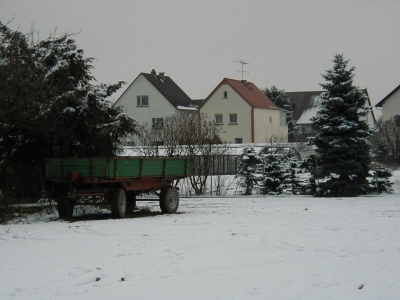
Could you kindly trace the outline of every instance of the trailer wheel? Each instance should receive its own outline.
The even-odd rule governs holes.
[[[127,203],[128,207],[131,211],[134,211],[136,208],[136,196],[135,192],[131,192],[133,191],[129,192],[126,192],[127,199]]]
[[[113,192],[111,196],[111,211],[114,218],[124,218],[126,214],[127,206],[127,200],[125,191],[121,188],[116,188]]]
[[[57,207],[59,215],[59,217],[64,219],[68,219],[72,218],[73,214],[74,207],[71,203],[70,199],[68,199],[65,192],[61,192],[58,196],[58,203]]]
[[[161,190],[160,198],[159,202],[161,210],[164,213],[174,213],[177,211],[179,204],[179,195],[177,189],[173,187],[166,187]]]

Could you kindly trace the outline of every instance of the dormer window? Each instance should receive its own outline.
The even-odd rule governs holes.
[[[137,96],[137,106],[149,106],[149,102],[147,94],[146,96]]]
[[[228,98],[228,94],[227,91],[224,91],[224,98]]]

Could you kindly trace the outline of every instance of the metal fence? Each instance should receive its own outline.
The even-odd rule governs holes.
[[[235,155],[217,155],[209,158],[210,159],[209,163],[208,172],[204,169],[200,171],[195,168],[192,170],[192,174],[197,176],[198,175],[202,175],[206,173],[209,175],[235,175],[238,173],[238,169],[240,164],[240,160],[239,156]],[[202,156],[197,156],[193,164],[195,166],[201,166],[204,162],[205,159],[209,159]]]

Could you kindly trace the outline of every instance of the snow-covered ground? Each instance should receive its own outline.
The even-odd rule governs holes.
[[[304,196],[208,198],[181,198],[179,213],[171,215],[159,214],[158,202],[142,202],[138,205],[148,205],[153,212],[140,218],[133,214],[131,218],[116,220],[106,215],[96,220],[80,219],[70,222],[59,220],[56,213],[21,218],[0,227],[0,299],[400,299],[400,191],[397,177],[395,194],[354,198],[317,198]]]

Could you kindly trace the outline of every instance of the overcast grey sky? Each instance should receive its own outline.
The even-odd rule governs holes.
[[[332,60],[335,53],[343,53],[346,59],[350,59],[350,65],[356,67],[355,84],[368,90],[373,104],[377,103],[400,83],[400,0],[338,0],[258,1],[254,0],[242,1],[216,0],[212,1],[170,0],[127,1],[83,0],[76,1],[0,0],[0,20],[4,23],[15,17],[9,26],[14,29],[19,27],[22,32],[29,32],[32,23],[43,39],[56,28],[58,33],[71,32],[79,33],[76,37],[77,44],[85,51],[86,56],[96,58],[94,74],[98,81],[108,83],[122,80],[131,83],[140,72],[150,72],[153,68],[170,76],[192,99],[205,98],[224,77],[241,79],[240,65],[232,61],[244,60],[249,63],[244,69],[250,72],[243,77],[262,88],[274,85],[289,92],[294,91],[321,90],[319,83],[323,82],[321,74],[332,67]]]

